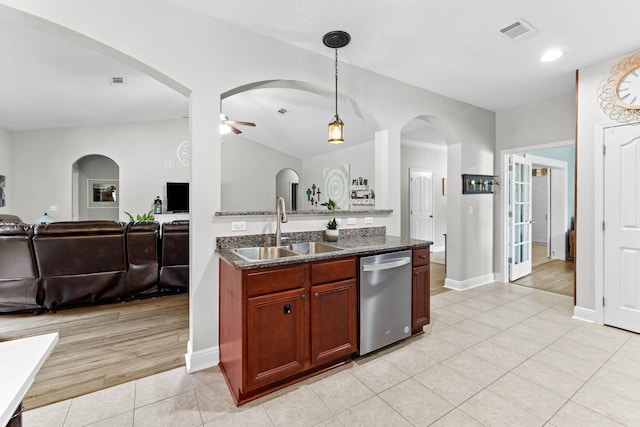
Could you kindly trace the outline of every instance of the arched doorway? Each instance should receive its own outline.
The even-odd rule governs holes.
[[[95,154],[82,157],[72,164],[73,183],[72,200],[74,220],[118,220],[119,214],[120,187],[119,182],[119,165],[109,157]]]
[[[447,135],[441,123],[437,118],[430,116],[419,116],[408,122],[401,130],[401,169],[402,173],[401,186],[401,228],[402,236],[432,241],[431,268],[431,282],[432,294],[447,291],[444,287],[446,272],[446,248],[448,196],[447,197],[448,163]]]

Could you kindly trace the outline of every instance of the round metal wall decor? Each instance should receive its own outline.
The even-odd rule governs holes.
[[[191,150],[190,141],[187,140],[180,143],[177,149],[177,157],[181,163],[185,166],[190,166],[191,154]]]

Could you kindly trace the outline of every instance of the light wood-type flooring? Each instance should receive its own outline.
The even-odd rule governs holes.
[[[532,244],[532,274],[512,282],[520,285],[570,296],[574,296],[574,263],[570,261],[554,260],[547,257],[547,246],[544,244]]]
[[[184,365],[184,356],[187,350],[188,330],[188,293],[130,302],[72,309],[38,315],[28,314],[7,314],[0,316],[0,341],[4,341],[53,332],[59,332],[59,340],[52,354],[43,366],[24,400],[25,409],[32,409],[176,368]]]

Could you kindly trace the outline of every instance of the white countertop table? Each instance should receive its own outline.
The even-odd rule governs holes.
[[[58,332],[9,341],[0,342],[0,426],[5,426],[9,421],[32,384],[37,373],[53,350],[58,340]]]

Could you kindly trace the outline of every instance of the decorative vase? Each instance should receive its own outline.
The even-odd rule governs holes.
[[[338,241],[339,235],[339,230],[335,229],[328,229],[326,230],[325,231],[325,240],[330,242],[334,242]]]

